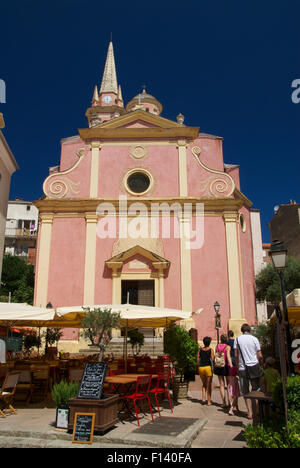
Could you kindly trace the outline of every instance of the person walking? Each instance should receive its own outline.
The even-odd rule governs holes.
[[[240,389],[238,375],[238,367],[234,366],[230,368],[230,372],[228,389],[232,399],[231,406],[229,412],[229,414],[233,416],[234,414],[234,410],[239,411],[238,404],[238,399],[240,396]]]
[[[276,368],[275,367],[276,360],[272,357],[267,357],[265,361],[264,378],[263,380],[264,384],[264,390],[266,395],[268,395],[272,396],[272,389],[275,382],[280,378],[280,374]]]
[[[234,337],[234,332],[231,330],[229,330],[228,333],[228,337],[227,344],[231,347],[230,356],[231,354],[231,359],[233,366],[236,366],[235,358],[234,345],[235,340]]]
[[[243,396],[248,394],[250,390],[250,383],[251,385],[251,391],[260,391],[260,380],[263,375],[263,372],[261,366],[263,359],[260,345],[258,339],[251,335],[251,327],[246,323],[241,326],[242,335],[236,339],[234,344],[235,358],[238,365],[241,393]],[[252,419],[253,417],[252,407],[250,399],[245,398],[248,414],[248,419]]]
[[[225,381],[226,379],[227,386],[228,406],[231,406],[232,399],[229,390],[229,381],[230,369],[232,366],[232,362],[230,353],[231,347],[227,343],[227,335],[222,334],[220,338],[221,343],[217,345],[215,351],[214,374],[218,376],[219,383],[220,393],[222,400],[222,407],[226,409],[225,385]]]
[[[204,347],[199,349],[198,354],[198,358],[197,358],[199,369],[199,375],[201,379],[202,383],[202,404],[205,404],[206,400],[208,406],[211,406],[212,381],[213,375],[213,369],[212,371],[214,357],[214,353],[212,348],[210,348],[211,341],[211,337],[204,337],[203,340]]]

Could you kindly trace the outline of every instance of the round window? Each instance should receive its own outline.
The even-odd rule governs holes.
[[[141,194],[147,191],[150,186],[151,180],[150,182],[150,178],[146,173],[142,172],[133,172],[127,179],[127,185],[129,190],[134,193]]]

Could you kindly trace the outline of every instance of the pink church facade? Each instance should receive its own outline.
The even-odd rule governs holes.
[[[193,319],[185,326],[197,328],[199,339],[206,335],[216,337],[213,306],[216,300],[221,304],[222,332],[232,329],[238,334],[242,323],[256,323],[256,313],[253,251],[251,233],[251,203],[240,189],[239,166],[224,163],[223,157],[222,138],[199,132],[199,128],[184,125],[181,113],[174,122],[161,116],[162,106],[158,100],[144,91],[124,106],[121,90],[117,83],[113,47],[110,43],[100,91],[96,86],[91,106],[87,111],[89,128],[79,129],[79,135],[62,140],[60,166],[51,170],[43,185],[44,197],[35,203],[40,212],[40,224],[36,270],[35,305],[45,306],[50,302],[53,307],[104,304],[119,304],[128,302],[193,311]],[[66,330],[64,339],[75,343],[78,338],[78,330]]]

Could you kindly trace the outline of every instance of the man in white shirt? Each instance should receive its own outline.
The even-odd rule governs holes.
[[[263,358],[259,342],[257,338],[251,335],[251,328],[248,324],[244,324],[241,328],[243,335],[237,338],[234,344],[235,358],[238,365],[240,381],[241,392],[244,396],[249,393],[249,385],[251,382],[251,387],[252,391],[259,391],[260,387],[260,364],[262,364]],[[251,401],[245,398],[245,402],[248,410],[248,418],[252,419],[253,416],[252,411]]]

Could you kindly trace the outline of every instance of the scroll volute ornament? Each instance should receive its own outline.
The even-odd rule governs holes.
[[[56,198],[60,199],[66,197],[68,193],[73,194],[77,194],[81,191],[77,189],[79,188],[80,182],[76,182],[70,179],[67,175],[74,171],[78,167],[82,161],[85,155],[85,148],[82,148],[77,151],[78,160],[72,167],[67,170],[60,172],[55,172],[49,175],[44,182],[43,186],[43,190],[45,194],[48,198]]]
[[[201,161],[200,156],[201,152],[201,148],[197,146],[192,148],[192,153],[196,160],[199,165],[207,172],[211,173],[212,175],[200,181],[200,193],[203,197],[208,196],[212,196],[218,198],[227,198],[231,197],[235,189],[235,184],[233,178],[229,174],[219,171],[214,170],[209,168]]]

